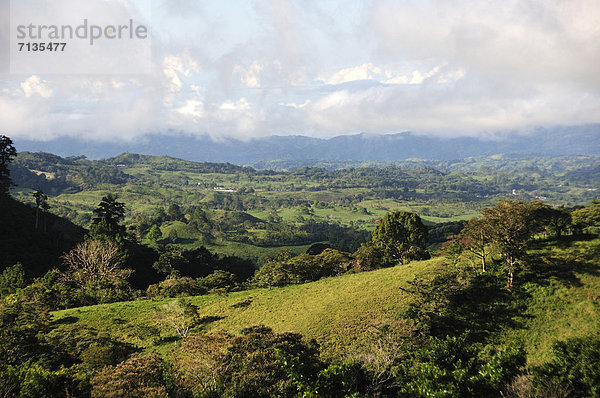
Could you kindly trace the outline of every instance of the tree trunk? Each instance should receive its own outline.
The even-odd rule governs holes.
[[[508,273],[507,284],[507,289],[510,290],[511,290],[513,283],[514,273],[513,271],[509,271]]]
[[[486,271],[486,263],[485,254],[481,257],[482,261],[482,272],[485,273]]]
[[[36,214],[35,229],[37,232],[39,225],[39,207],[40,206],[36,207]]]

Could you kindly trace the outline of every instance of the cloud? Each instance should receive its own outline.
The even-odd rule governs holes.
[[[187,51],[180,54],[170,55],[166,56],[163,61],[163,72],[169,83],[169,91],[174,92],[181,91],[183,84],[180,78],[180,74],[188,78],[192,72],[199,72],[201,68],[196,60]]]
[[[489,79],[502,79],[519,78],[533,83],[542,82],[551,82],[565,78],[567,83],[593,85],[598,89],[600,84],[600,78],[595,70],[600,58],[600,30],[596,29],[600,21],[600,3],[592,0],[538,0],[497,2],[493,3],[466,1],[447,2],[442,0],[434,0],[423,2],[398,2],[386,0],[375,0],[370,15],[370,25],[380,38],[380,51],[409,59],[436,59],[457,67],[464,67],[471,74],[476,74]]]
[[[246,138],[272,134],[304,134],[320,136],[363,132],[384,133],[410,130],[422,134],[455,135],[483,135],[500,130],[521,130],[540,125],[600,123],[600,75],[596,70],[600,62],[600,5],[596,0],[538,0],[490,2],[428,0],[399,2],[391,0],[321,2],[313,0],[259,0],[234,6],[178,0],[172,3],[165,1],[157,8],[153,28],[153,70],[148,75],[0,75],[0,130],[13,137],[47,139],[64,135],[103,140],[134,140],[151,133],[209,134],[215,138],[227,136]]]
[[[327,84],[338,84],[352,81],[361,80],[369,80],[374,78],[374,76],[379,74],[382,72],[380,68],[371,63],[367,63],[360,66],[347,68],[343,69],[336,73],[328,79],[326,81]]]
[[[240,65],[236,65],[233,70],[233,74],[240,74],[241,87],[260,88],[260,73],[264,68],[258,61],[254,61],[252,64],[245,68]]]
[[[41,80],[39,76],[33,75],[23,82],[20,85],[26,96],[28,98],[35,94],[39,95],[43,98],[48,98],[52,96],[52,90]]]

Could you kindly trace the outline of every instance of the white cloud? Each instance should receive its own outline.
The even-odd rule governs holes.
[[[185,105],[176,110],[181,114],[187,116],[191,116],[197,118],[203,117],[205,115],[204,106],[204,102],[197,100],[194,99],[186,101]]]
[[[182,53],[169,55],[164,58],[163,63],[163,72],[169,83],[169,91],[174,92],[181,91],[183,84],[180,78],[180,74],[188,78],[193,72],[199,72],[201,68],[196,60],[187,51]]]
[[[232,10],[216,3],[197,4],[188,0],[178,0],[186,9],[185,13],[165,1],[154,25],[154,73],[142,76],[35,75],[22,77],[0,73],[0,128],[12,137],[47,138],[66,135],[98,139],[136,139],[146,134],[177,131],[188,134],[246,137],[274,134],[332,135],[362,132],[379,133],[410,130],[421,133],[476,135],[498,130],[520,129],[538,125],[600,123],[600,74],[596,72],[600,61],[600,2],[593,0],[536,0],[496,2],[448,1],[342,0],[335,2],[259,0]]]
[[[240,74],[240,82],[242,87],[257,88],[261,87],[260,81],[260,77],[261,71],[265,68],[257,61],[255,61],[247,67],[244,67],[240,65],[236,65],[233,70],[233,74]]]
[[[41,80],[39,76],[33,75],[26,80],[20,84],[21,87],[27,98],[29,98],[35,94],[39,95],[43,98],[48,98],[52,96],[53,92],[50,88],[46,83],[46,82]]]
[[[343,69],[336,73],[328,79],[326,81],[327,84],[338,84],[352,81],[361,80],[369,80],[374,79],[375,76],[382,73],[382,69],[379,67],[371,63],[367,63],[356,67],[352,67]]]

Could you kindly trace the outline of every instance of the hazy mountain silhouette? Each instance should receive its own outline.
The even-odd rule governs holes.
[[[125,152],[131,152],[152,155],[167,155],[193,161],[226,162],[238,164],[247,164],[260,161],[286,159],[291,160],[316,159],[323,160],[390,161],[403,160],[411,158],[449,160],[475,156],[497,154],[515,154],[547,156],[600,154],[600,124],[559,128],[548,129],[538,129],[526,135],[506,134],[497,134],[494,139],[462,138],[444,138],[416,135],[409,132],[385,135],[371,135],[365,134],[347,135],[324,139],[301,136],[272,136],[245,141],[234,139],[214,141],[207,136],[161,135],[151,135],[134,142],[117,142],[113,143],[86,141],[70,138],[61,138],[46,142],[15,139],[16,148],[20,151],[43,151],[65,156],[83,155],[93,159],[110,157]]]

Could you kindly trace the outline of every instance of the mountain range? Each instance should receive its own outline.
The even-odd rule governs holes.
[[[85,141],[74,138],[60,138],[49,141],[39,141],[14,139],[18,151],[41,151],[54,153],[63,156],[85,156],[92,159],[106,158],[125,152],[131,152],[152,155],[166,155],[193,161],[220,162],[249,165],[263,161],[277,160],[374,161],[399,161],[408,159],[439,160],[450,160],[476,156],[499,154],[513,154],[543,156],[592,155],[600,154],[600,124],[580,126],[564,126],[552,128],[539,128],[526,134],[496,134],[486,139],[471,137],[445,138],[413,134],[409,132],[381,135],[358,134],[338,136],[326,139],[303,136],[272,136],[247,140],[231,139],[214,140],[207,136],[173,135],[156,134],[147,136],[132,142],[115,142]]]

